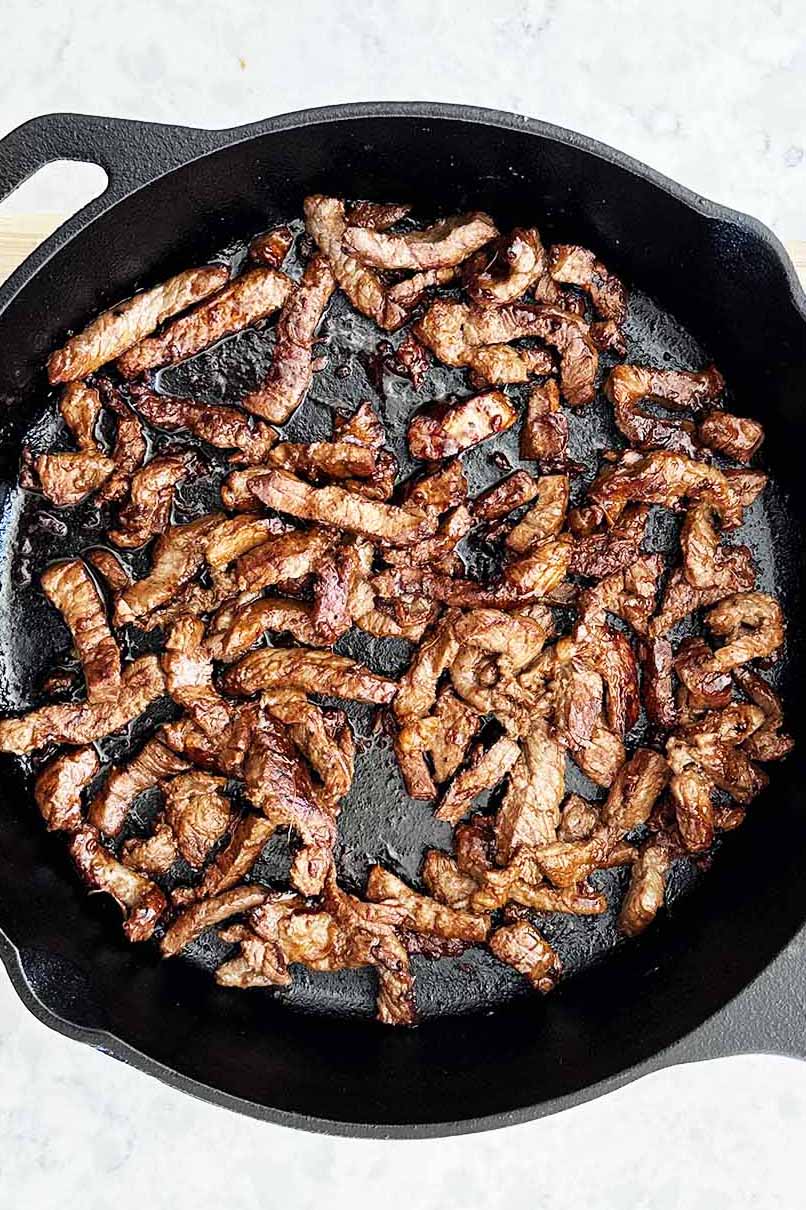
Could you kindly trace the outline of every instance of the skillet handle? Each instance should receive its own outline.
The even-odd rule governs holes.
[[[658,1057],[652,1067],[661,1068],[681,1063],[748,1054],[773,1054],[806,1060],[806,939],[799,933],[756,979],[702,1025]]]
[[[6,197],[42,167],[56,160],[72,160],[98,163],[107,173],[110,183],[102,196],[104,209],[142,184],[177,166],[216,148],[224,141],[223,132],[69,113],[54,113],[33,118],[12,131],[0,141],[0,200]]]

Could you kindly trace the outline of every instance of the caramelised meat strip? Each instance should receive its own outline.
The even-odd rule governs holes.
[[[432,933],[445,939],[454,939],[472,943],[483,942],[489,929],[489,921],[483,917],[466,911],[454,909],[428,896],[417,893],[389,871],[378,865],[373,865],[370,870],[367,883],[366,896],[372,902],[390,904],[401,909],[402,921],[406,928],[418,933]]]
[[[525,920],[501,926],[490,936],[488,944],[493,954],[503,962],[513,967],[527,978],[535,989],[544,993],[552,990],[560,976],[561,968],[559,956],[534,925]]]
[[[61,614],[72,635],[73,643],[84,673],[88,702],[93,703],[112,700],[120,693],[121,675],[120,651],[108,623],[105,607],[94,581],[85,564],[79,558],[66,561],[52,564],[42,574],[40,582],[45,595]]]
[[[191,905],[175,920],[162,939],[160,947],[164,957],[170,957],[178,953],[206,930],[221,922],[259,906],[267,900],[269,893],[265,888],[255,885],[241,885]]]
[[[203,899],[232,889],[249,874],[266,844],[276,830],[274,821],[262,815],[248,812],[239,821],[226,845],[216,856],[206,871],[203,879],[194,893],[178,896],[181,901],[191,901],[195,898]]]
[[[560,817],[560,807],[565,791],[565,755],[559,744],[551,738],[544,727],[539,724],[521,738],[521,751],[511,770],[509,785],[503,802],[496,815],[495,830],[498,861],[502,864],[508,863],[521,845],[538,846],[548,844],[555,840]]]
[[[162,662],[168,692],[175,703],[181,707],[207,736],[215,741],[220,740],[231,723],[231,707],[219,694],[213,685],[213,664],[204,640],[204,624],[197,618],[186,616],[175,623],[166,639]]]
[[[535,460],[545,464],[563,463],[566,458],[569,432],[567,417],[561,412],[559,387],[554,379],[550,379],[542,385],[533,387],[530,393],[520,439],[521,458]]]
[[[782,610],[777,600],[768,594],[757,592],[739,592],[725,598],[706,615],[706,624],[712,634],[725,639],[725,644],[713,654],[712,667],[720,671],[731,670],[753,659],[768,658],[776,653],[784,642],[784,623]]]
[[[589,489],[588,496],[601,510],[608,523],[612,524],[621,514],[625,505],[631,501],[659,504],[669,508],[677,507],[679,501],[697,495],[712,502],[726,528],[732,528],[741,523],[743,509],[731,489],[730,482],[717,468],[671,451],[657,450],[642,456],[628,450],[618,462],[601,473]]]
[[[428,750],[431,755],[436,781],[442,783],[448,780],[464,761],[469,745],[480,725],[478,713],[458,698],[449,688],[445,687],[439,691],[432,713],[423,717],[413,717],[406,720],[398,735],[398,749],[404,756]],[[426,797],[432,798],[436,792],[434,788]]]
[[[103,785],[92,801],[89,812],[90,822],[100,831],[109,836],[116,836],[121,830],[131,807],[138,796],[170,777],[188,770],[189,762],[168,747],[158,733],[147,741],[136,756],[127,763],[119,765],[110,770]]]
[[[355,227],[363,227],[379,230],[386,230],[402,220],[409,214],[412,208],[409,203],[385,202],[378,202],[366,200],[362,200],[349,205],[346,212],[349,225]]]
[[[186,455],[158,455],[132,476],[128,503],[121,509],[116,527],[108,531],[109,538],[118,546],[126,548],[139,548],[157,534],[162,534],[169,525],[175,486],[191,474],[193,463]]]
[[[535,502],[511,530],[505,540],[505,545],[511,550],[519,554],[526,553],[545,539],[556,536],[564,528],[569,499],[570,481],[567,475],[542,475],[537,484],[537,497]]]
[[[589,741],[569,749],[574,761],[585,775],[596,784],[605,788],[610,787],[625,758],[625,751],[623,743],[615,733],[599,721],[593,728]]]
[[[555,370],[555,359],[548,350],[537,347],[519,347],[503,343],[498,343],[475,347],[468,351],[466,364],[471,371],[471,382],[475,385],[503,385],[524,383],[534,376],[550,374]]]
[[[588,840],[600,822],[600,809],[577,794],[570,794],[562,806],[560,822],[557,829],[557,839],[568,842]]]
[[[317,253],[308,261],[299,284],[286,300],[276,326],[276,341],[268,374],[259,387],[242,398],[242,405],[246,410],[274,423],[284,424],[304,399],[313,377],[313,351],[317,330],[336,286],[336,282],[325,255]]]
[[[479,346],[500,344],[527,337],[534,337],[556,349],[560,357],[560,385],[564,397],[571,407],[591,402],[595,393],[595,381],[598,364],[598,353],[589,337],[587,325],[580,317],[554,307],[517,302],[498,308],[476,309],[469,305],[449,300],[436,300],[416,326],[416,334],[445,364],[457,366],[469,365],[473,350]]]
[[[732,593],[750,590],[755,582],[755,567],[749,549],[745,546],[722,546],[717,562],[718,577],[713,585],[707,588],[695,588],[688,581],[682,567],[674,568],[670,575],[658,614],[650,623],[650,634],[654,637],[664,635],[671,627],[697,609],[712,605]]]
[[[257,267],[248,269],[211,299],[203,303],[181,319],[176,320],[157,336],[146,338],[118,358],[116,366],[125,378],[135,377],[147,370],[178,362],[195,355],[221,339],[264,319],[282,307],[295,287],[289,278],[274,269]]]
[[[731,702],[733,685],[731,673],[714,668],[712,660],[713,651],[701,637],[689,636],[681,641],[674,662],[674,669],[685,688],[687,709],[723,708]]]
[[[252,261],[271,268],[280,269],[294,241],[293,231],[286,225],[281,225],[257,235],[250,241],[248,249],[248,257]]]
[[[48,375],[51,383],[74,381],[85,377],[103,365],[118,358],[154,331],[161,323],[222,288],[229,278],[229,270],[222,265],[184,271],[160,285],[136,295],[101,314],[80,333],[70,338],[63,347],[52,354],[48,362]]]
[[[762,444],[765,434],[762,426],[757,422],[747,417],[741,417],[717,410],[709,414],[702,420],[697,429],[697,439],[702,445],[743,463],[749,462]]]
[[[472,508],[473,514],[478,520],[486,522],[497,520],[534,499],[538,493],[538,481],[526,471],[519,470],[494,484],[491,488],[479,494],[473,501]]]
[[[317,788],[317,799],[335,811],[352,785],[355,753],[355,745],[350,727],[345,714],[339,710],[325,710],[309,701],[305,694],[297,690],[278,688],[264,693],[261,698],[261,707],[287,727],[294,742],[310,763],[321,783]]]
[[[146,837],[132,838],[124,842],[121,849],[122,863],[129,868],[148,875],[164,876],[179,858],[179,852],[174,834],[170,826],[162,820],[158,820],[151,835]]]
[[[271,585],[297,581],[313,572],[332,544],[332,538],[324,529],[314,528],[308,531],[294,530],[274,536],[252,546],[237,557],[234,563],[234,582],[238,591],[254,594]]]
[[[95,547],[86,552],[85,559],[102,577],[111,593],[116,597],[132,584],[132,577],[128,567],[123,564],[118,555],[103,547]]]
[[[284,471],[270,471],[250,484],[252,492],[267,506],[300,518],[334,526],[397,546],[408,546],[432,534],[436,528],[436,519],[415,508],[400,507],[358,497],[342,488],[334,486],[314,488]]]
[[[715,520],[714,510],[708,500],[694,500],[686,513],[681,531],[680,540],[685,579],[695,588],[710,588],[718,581],[720,573],[720,540]]]
[[[132,477],[144,464],[148,451],[148,446],[140,419],[122,399],[117,390],[105,383],[105,404],[116,416],[116,427],[112,458],[116,468],[99,490],[97,497],[98,503],[116,502],[125,498],[129,493]]]
[[[169,527],[158,539],[155,545],[150,573],[123,591],[116,602],[113,621],[118,625],[133,622],[170,601],[175,595],[200,569],[204,560],[204,540],[225,517],[220,514],[210,514],[188,523]]]
[[[208,638],[208,648],[212,657],[227,663],[232,663],[243,655],[261,639],[266,632],[289,633],[300,643],[306,646],[317,646],[322,641],[311,618],[312,605],[277,597],[263,597],[239,606],[226,621],[226,625]]]
[[[389,588],[407,594],[415,593],[454,606],[475,607],[511,608],[544,599],[564,579],[572,546],[567,534],[538,545],[535,549],[505,567],[502,581],[486,586],[474,580],[435,574],[416,567],[396,568],[389,572]]]
[[[428,290],[435,287],[450,285],[455,281],[457,274],[456,268],[452,266],[420,271],[390,286],[387,291],[387,305],[391,307],[400,307],[409,312],[421,299]],[[408,334],[397,350],[397,359],[401,360],[401,349],[403,352],[403,365],[410,359],[407,352],[411,347],[412,337]],[[414,387],[418,385],[417,374],[413,374],[412,380]]]
[[[233,813],[231,803],[222,793],[226,785],[226,779],[195,770],[180,774],[168,782],[164,788],[165,818],[176,839],[178,850],[191,866],[202,866],[212,849],[230,828]]]
[[[43,494],[57,506],[70,506],[80,502],[106,482],[115,469],[115,462],[102,451],[95,438],[95,429],[101,410],[101,401],[97,390],[82,383],[71,383],[60,397],[59,410],[78,447],[78,452],[62,452],[41,454],[34,459],[34,468]]]
[[[657,592],[664,568],[663,558],[659,555],[641,555],[629,566],[601,579],[598,584],[582,593],[579,599],[580,620],[589,625],[604,623],[606,612],[614,614],[629,623],[639,635],[647,634],[651,616],[655,608]]]
[[[463,910],[467,908],[471,897],[478,888],[477,880],[461,870],[454,858],[439,850],[429,850],[425,857],[421,872],[422,879],[426,887],[435,899],[455,909]]]
[[[270,465],[305,477],[314,481],[324,478],[341,479],[354,477],[370,478],[377,469],[377,456],[374,450],[348,441],[296,443],[281,443],[272,450],[267,460]]]
[[[783,720],[783,711],[779,697],[770,684],[762,677],[747,667],[740,666],[734,670],[733,677],[749,699],[764,712],[764,723],[742,743],[742,749],[751,759],[764,761],[781,759],[792,749],[794,740],[789,735],[781,731]]]
[[[473,748],[469,764],[455,776],[444,796],[436,813],[437,819],[455,824],[467,813],[478,794],[499,784],[520,757],[520,749],[517,743],[507,736],[503,736],[486,750],[479,743]]]
[[[399,234],[374,230],[364,227],[347,227],[343,234],[343,246],[362,263],[377,269],[420,271],[458,265],[470,255],[498,234],[492,219],[481,211],[468,214],[455,216],[426,229]]]
[[[547,258],[537,229],[517,227],[487,247],[479,250],[466,264],[463,275],[469,297],[479,306],[498,306],[513,302],[522,297],[547,271]]]
[[[103,891],[111,895],[124,911],[123,929],[128,940],[133,942],[144,941],[151,937],[155,927],[167,907],[165,897],[157,885],[144,875],[129,869],[105,849],[95,828],[85,824],[74,833],[69,842],[69,852],[78,871],[88,888],[94,891]]]
[[[673,649],[668,639],[664,637],[650,638],[645,645],[642,666],[642,700],[649,720],[656,726],[669,729],[676,725],[677,715],[673,689]]]
[[[397,691],[397,683],[375,675],[355,661],[332,652],[299,647],[284,649],[263,649],[249,653],[224,675],[223,684],[226,691],[242,696],[247,696],[263,690],[277,687],[294,687],[307,693],[315,693],[373,704],[389,704]]]
[[[572,551],[569,568],[572,573],[598,579],[609,576],[633,565],[639,557],[650,511],[646,504],[628,505],[611,527],[599,532],[593,532],[577,538]]]
[[[93,746],[85,746],[67,752],[53,759],[38,775],[34,787],[34,797],[49,830],[75,831],[81,827],[83,819],[82,794],[99,771],[101,763]]]
[[[673,846],[664,836],[646,842],[632,868],[630,883],[621,907],[618,920],[619,930],[629,936],[637,936],[653,921],[664,902],[666,875],[675,855]]]
[[[413,417],[408,428],[408,445],[413,457],[433,461],[451,457],[507,430],[515,421],[517,413],[504,392],[490,390],[455,403],[436,403],[420,411]]]
[[[24,754],[50,743],[77,745],[87,744],[118,731],[138,717],[165,692],[163,678],[157,657],[148,654],[136,660],[124,670],[119,693],[113,700],[47,705],[19,717],[0,720],[0,751]]]
[[[589,250],[578,245],[558,244],[550,247],[548,257],[551,276],[557,283],[576,286],[588,294],[595,311],[603,319],[613,320],[620,325],[626,319],[626,292],[620,280]]]
[[[385,560],[392,566],[411,564],[420,567],[432,567],[437,571],[451,574],[462,566],[456,551],[457,544],[469,533],[473,526],[474,517],[466,506],[461,505],[441,518],[436,534],[411,547],[399,548],[388,548],[384,553]]]
[[[677,826],[684,847],[690,852],[702,852],[710,848],[714,837],[714,817],[712,799],[712,783],[689,748],[673,738],[667,744],[667,756],[672,772],[670,794],[675,810]]]
[[[254,517],[247,514],[225,519],[219,514],[219,518],[206,537],[202,538],[202,546],[206,563],[213,569],[226,568],[242,555],[272,538],[292,533],[294,529],[293,525],[276,517]]]
[[[331,273],[354,307],[385,329],[393,329],[400,326],[406,319],[406,310],[400,304],[388,300],[385,286],[378,274],[344,248],[343,243],[347,222],[344,203],[341,199],[313,194],[304,200],[305,226],[327,260]]]
[[[277,439],[277,433],[271,426],[260,420],[252,420],[237,408],[223,405],[209,405],[187,398],[159,393],[147,386],[135,383],[128,390],[136,410],[151,424],[168,432],[187,431],[218,448],[237,451],[232,461],[249,465],[263,463]]]
[[[393,709],[397,719],[421,718],[430,713],[435,703],[438,682],[443,673],[448,669],[459,649],[459,642],[453,629],[458,617],[458,612],[449,610],[442,617],[428,639],[422,642],[405,674],[401,678],[394,697]]]

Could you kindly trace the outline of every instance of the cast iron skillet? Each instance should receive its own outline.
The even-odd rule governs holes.
[[[422,1137],[492,1128],[556,1112],[670,1064],[754,1051],[806,1056],[803,971],[806,964],[806,795],[802,784],[806,742],[773,774],[771,788],[720,854],[711,872],[662,924],[544,999],[519,1000],[493,1014],[435,1018],[413,1031],[383,1029],[360,1020],[290,1012],[265,996],[226,992],[188,962],[160,962],[147,947],[129,948],[104,908],[89,905],[69,868],[60,840],[47,836],[13,765],[5,764],[0,792],[0,951],[19,997],[42,1021],[197,1096],[265,1120],[348,1135]],[[738,408],[760,416],[767,428],[767,459],[789,504],[769,512],[774,580],[791,619],[797,619],[803,563],[798,528],[806,509],[803,468],[806,382],[806,302],[781,245],[760,223],[704,200],[614,150],[556,127],[493,111],[439,105],[386,103],[328,108],[283,116],[234,130],[213,132],[71,115],[33,119],[0,142],[0,198],[49,161],[66,158],[98,162],[109,173],[109,188],[45,242],[0,290],[0,398],[8,413],[2,450],[6,504],[0,516],[0,623],[19,631],[22,619],[9,615],[15,560],[15,515],[8,486],[16,477],[20,435],[45,398],[40,367],[62,335],[109,303],[300,207],[307,192],[323,191],[380,199],[406,197],[426,214],[471,205],[492,211],[502,223],[539,220],[548,239],[573,238],[594,246],[629,283],[650,293],[700,341],[734,386]],[[797,736],[804,710],[802,652],[793,622],[784,690],[788,722]],[[27,670],[7,663],[0,671],[4,703],[10,701]]]

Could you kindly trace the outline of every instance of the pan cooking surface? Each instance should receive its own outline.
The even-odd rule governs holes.
[[[37,495],[7,484],[4,489],[0,541],[0,705],[4,711],[28,709],[42,702],[41,681],[56,669],[78,670],[70,661],[68,632],[37,586],[40,572],[52,561],[100,544],[109,519],[90,501],[74,509],[58,510]],[[338,291],[322,324],[318,350],[328,362],[316,375],[307,400],[282,431],[287,440],[304,441],[330,436],[332,411],[351,413],[362,400],[370,399],[383,418],[403,479],[415,468],[406,445],[406,424],[413,410],[427,400],[468,393],[464,372],[432,363],[416,393],[409,381],[383,370],[383,341],[398,344],[403,333],[388,337],[352,309]],[[432,805],[407,798],[388,736],[369,707],[339,701],[351,719],[357,743],[355,779],[340,816],[336,856],[340,879],[348,890],[361,891],[370,865],[378,861],[419,889],[420,863],[427,848],[450,848],[452,826],[434,820]],[[529,992],[527,981],[484,949],[469,948],[460,957],[436,959],[412,958],[421,1017],[484,1010]],[[159,388],[208,402],[235,402],[257,384],[271,354],[273,335],[271,328],[244,331],[184,364],[161,372]],[[566,977],[601,959],[618,942],[615,918],[630,872],[622,868],[594,873],[591,884],[606,895],[611,909],[601,917],[532,913],[535,922],[560,955]],[[790,575],[795,566],[794,533],[783,497],[773,478],[730,541],[749,544],[758,566],[758,589],[777,594],[786,610]],[[672,316],[638,290],[630,294],[626,361],[671,368],[700,369],[710,357]],[[376,977],[370,969],[324,974],[297,967],[292,986],[264,993],[305,1011],[373,1016]],[[573,483],[572,505],[596,473],[601,451],[622,444],[611,421],[611,408],[601,393],[594,404],[569,414],[569,455],[585,468]],[[185,435],[150,432],[153,448],[200,447],[208,472],[177,490],[174,521],[186,521],[211,509],[228,466],[225,455]],[[519,425],[462,456],[472,495],[498,480],[507,469],[519,467]],[[411,648],[403,641],[377,639],[353,629],[335,649],[363,661],[376,672],[396,678],[407,665]],[[171,717],[174,709],[167,699],[122,733],[97,745],[105,760],[121,760],[140,743],[156,721]],[[288,837],[277,832],[267,846],[251,877],[272,885],[284,885],[290,859]],[[51,446],[61,430],[54,398],[44,398],[25,439],[35,452]],[[212,970],[235,950],[211,930],[185,951],[181,960]],[[670,876],[666,902],[671,908],[706,871],[708,859],[678,859]],[[654,509],[645,547],[660,552],[676,550],[678,524],[671,512]],[[158,808],[158,795],[141,796],[118,843],[142,831]],[[479,544],[461,548],[471,574],[489,574],[494,568],[494,553]],[[122,648],[129,657],[159,646],[159,631],[149,636],[127,629]],[[600,800],[605,795],[568,762],[567,790]],[[148,567],[148,553],[123,551],[122,558],[138,576]],[[114,905],[92,897],[86,909],[108,915],[110,928],[117,927]],[[235,245],[221,255],[236,262],[244,255],[245,245]],[[508,387],[509,396],[524,404],[529,387]],[[633,747],[647,727],[642,717],[629,737]],[[28,786],[37,764],[19,759]],[[600,381],[615,359],[601,356]],[[780,681],[785,655],[772,675]],[[300,267],[289,260],[292,277]]]

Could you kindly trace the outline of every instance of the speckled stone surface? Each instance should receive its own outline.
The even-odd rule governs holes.
[[[786,239],[806,239],[806,9],[786,0],[691,2],[516,0],[346,3],[342,0],[215,5],[206,0],[101,5],[95,0],[5,0],[0,13],[0,134],[38,112],[69,110],[222,127],[309,105],[368,99],[433,99],[502,107],[575,128],[626,150],[707,196],[756,214]],[[309,1136],[247,1121],[184,1097],[142,1075],[47,1030],[25,1011],[0,972],[0,1210],[82,1206],[82,1210],[250,1207],[452,1210],[580,1205],[589,1210],[709,1210],[719,1207],[797,1210],[806,1177],[806,1067],[790,1059],[752,1056],[669,1070],[559,1117],[493,1134],[423,1143],[353,1141]],[[39,176],[0,207],[0,212],[67,210],[101,187],[99,172],[74,165]]]

